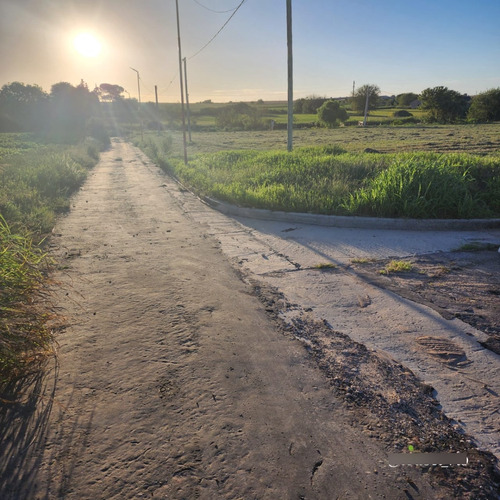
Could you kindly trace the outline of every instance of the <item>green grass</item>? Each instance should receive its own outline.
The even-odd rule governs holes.
[[[410,262],[401,260],[392,260],[385,266],[386,267],[378,272],[381,274],[398,273],[405,272],[409,272],[413,270],[413,266]]]
[[[40,147],[40,143],[36,141],[32,134],[22,133],[18,134],[14,133],[0,133],[0,161],[3,161],[7,158],[18,155],[29,150],[37,149]]]
[[[216,115],[231,106],[231,103],[191,103],[190,107],[191,123],[197,131],[217,129]],[[247,103],[249,112],[255,113],[266,126],[274,119],[276,126],[283,126],[287,124],[287,105],[286,101],[279,102]],[[413,116],[406,118],[396,118],[393,113],[402,109],[389,107],[371,110],[367,118],[368,124],[387,124],[401,125],[407,123],[418,123],[424,120],[426,112],[420,109],[408,110]],[[314,126],[317,121],[317,113],[308,114],[294,113],[293,120],[297,126]],[[348,111],[349,117],[346,123],[351,126],[357,126],[358,122],[364,119],[363,115]],[[163,118],[167,119],[169,113],[172,113],[176,105],[168,104],[160,104],[160,110],[163,114]],[[175,113],[179,122],[180,113],[178,109]]]
[[[394,113],[401,110],[403,108],[378,108],[380,109],[371,110],[367,118],[367,125],[374,124],[403,124],[407,121],[412,122],[424,121],[426,113],[424,110],[416,109],[406,109],[412,116],[413,120],[408,120],[405,118],[398,118],[394,117]],[[350,113],[348,123],[357,123],[364,120],[364,114],[358,114]]]
[[[383,168],[384,159],[375,155],[363,157],[344,153],[338,147],[328,148],[300,148],[291,154],[284,152],[237,151],[200,155],[186,166],[179,160],[162,161],[149,150],[151,157],[195,189],[204,194],[218,199],[241,205],[280,210],[325,213],[332,213],[336,210],[342,210],[340,202],[348,196],[351,189],[359,188],[366,178],[374,176],[377,171]]]
[[[313,266],[314,269],[323,270],[329,270],[336,269],[337,267],[335,264],[331,263],[320,263],[318,264]]]
[[[100,147],[92,141],[76,146],[45,145],[33,143],[29,148],[23,149],[16,148],[15,143],[10,147],[4,148],[0,157],[0,213],[14,229],[22,227],[41,234],[47,233],[52,229],[56,214],[69,210],[69,196],[78,189],[85,179],[88,171],[96,163]],[[1,141],[4,134],[0,134]]]
[[[49,349],[51,334],[45,323],[48,318],[47,311],[40,310],[32,304],[35,293],[43,289],[45,281],[44,271],[51,262],[38,246],[34,244],[30,236],[26,234],[12,233],[6,221],[0,215],[0,384],[21,373],[43,352]]]
[[[500,247],[500,243],[498,244],[479,242],[471,242],[462,245],[458,248],[453,251],[461,252],[459,251],[467,252],[472,252],[490,250],[496,250]]]
[[[500,216],[500,204],[497,197],[500,192],[500,161],[465,155],[449,155],[422,154],[418,155],[395,155],[387,167],[360,189],[350,194],[348,199],[343,205],[350,214],[383,217],[435,218],[475,218]]]
[[[162,167],[202,194],[242,206],[298,212],[307,212],[324,214],[419,218],[475,218],[500,217],[500,156],[483,157],[465,154],[408,153],[384,154],[348,153],[338,145],[295,148],[294,152],[242,150],[195,155],[186,165],[175,157],[161,154],[157,143],[150,137],[143,145],[147,153]]]
[[[97,162],[101,145],[93,141],[87,141],[77,146],[66,146],[45,144],[26,134],[0,134],[0,383],[22,373],[45,353],[49,347],[51,335],[47,325],[50,313],[38,304],[37,298],[44,288],[51,261],[43,251],[44,236],[51,231],[57,214],[69,209],[69,198],[83,183],[90,168]]]
[[[356,264],[368,264],[376,261],[376,259],[374,258],[353,258],[352,260],[351,258],[351,263]]]

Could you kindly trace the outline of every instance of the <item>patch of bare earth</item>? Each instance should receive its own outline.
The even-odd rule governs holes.
[[[420,452],[466,452],[473,467],[443,468],[439,466],[422,467],[421,472],[429,472],[431,483],[437,486],[447,485],[453,492],[453,498],[495,498],[500,479],[496,458],[490,453],[479,451],[468,437],[460,433],[458,426],[445,416],[433,395],[433,388],[424,384],[407,368],[351,339],[346,335],[332,329],[328,322],[315,320],[306,312],[294,320],[292,325],[279,319],[281,313],[297,305],[287,303],[282,294],[272,288],[256,283],[255,290],[258,296],[275,315],[275,321],[282,331],[300,340],[326,376],[334,394],[342,400],[353,425],[368,438],[382,443],[387,451],[407,452],[410,444]],[[410,487],[406,490],[407,498],[412,498],[416,491]]]
[[[404,259],[412,264],[412,271],[380,273],[392,259],[361,262],[356,262],[352,264],[358,274],[380,287],[391,290],[399,295],[432,308],[441,314],[446,319],[458,318],[488,335],[488,339],[481,343],[485,347],[500,355],[500,254],[495,250],[443,252]],[[425,338],[421,341],[425,345]]]

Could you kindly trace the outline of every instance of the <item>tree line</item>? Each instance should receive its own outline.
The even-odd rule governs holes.
[[[74,143],[87,136],[95,137],[105,143],[109,141],[109,135],[122,135],[124,124],[143,123],[148,129],[162,128],[160,110],[152,103],[143,104],[140,109],[136,99],[123,99],[124,88],[118,85],[103,83],[91,91],[83,80],[76,87],[64,81],[54,84],[48,94],[39,86],[15,82],[4,85],[0,90],[0,132],[33,132],[46,136],[50,141]],[[490,122],[500,120],[500,88],[492,89],[472,97],[460,93],[442,86],[426,89],[419,94],[408,92],[382,99],[378,85],[367,84],[358,88],[350,98],[337,99],[315,96],[298,99],[294,102],[294,113],[317,114],[317,123],[330,127],[346,122],[349,117],[347,108],[356,114],[363,114],[366,105],[369,111],[381,106],[395,106],[406,108],[417,106],[427,111],[426,121],[439,123],[470,122]],[[223,128],[259,129],[268,127],[257,110],[244,103],[224,107],[216,113],[216,127]],[[174,126],[175,113],[171,109],[167,114],[170,125]]]
[[[348,117],[344,107],[349,106],[352,112],[363,115],[366,106],[369,111],[381,106],[387,105],[405,108],[415,106],[427,111],[426,121],[440,123],[451,123],[465,121],[476,123],[481,122],[491,122],[500,120],[500,88],[495,88],[471,97],[443,86],[425,89],[419,94],[409,92],[390,97],[381,103],[380,90],[377,85],[367,84],[358,88],[350,98],[340,99],[312,96],[296,100],[294,104],[294,112],[308,114],[318,113],[319,121],[330,126],[346,121]]]
[[[94,137],[106,144],[109,140],[109,134],[117,134],[116,124],[126,122],[133,123],[138,121],[138,102],[134,99],[123,99],[124,88],[118,85],[104,83],[91,90],[83,80],[76,86],[66,82],[60,82],[52,85],[50,92],[45,92],[39,85],[29,85],[19,82],[6,83],[0,90],[0,132],[31,132],[41,135],[54,142],[75,143],[88,136]]]

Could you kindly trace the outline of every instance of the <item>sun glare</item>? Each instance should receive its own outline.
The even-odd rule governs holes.
[[[100,54],[101,50],[101,44],[97,38],[91,34],[87,33],[80,33],[74,38],[73,43],[74,47],[79,54],[85,57],[91,58],[96,57]]]

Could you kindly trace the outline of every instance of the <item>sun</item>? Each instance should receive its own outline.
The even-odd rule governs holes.
[[[101,44],[97,38],[93,35],[89,33],[80,33],[75,37],[73,41],[73,45],[77,52],[81,55],[88,58],[92,58],[97,57],[100,53],[102,48]]]

